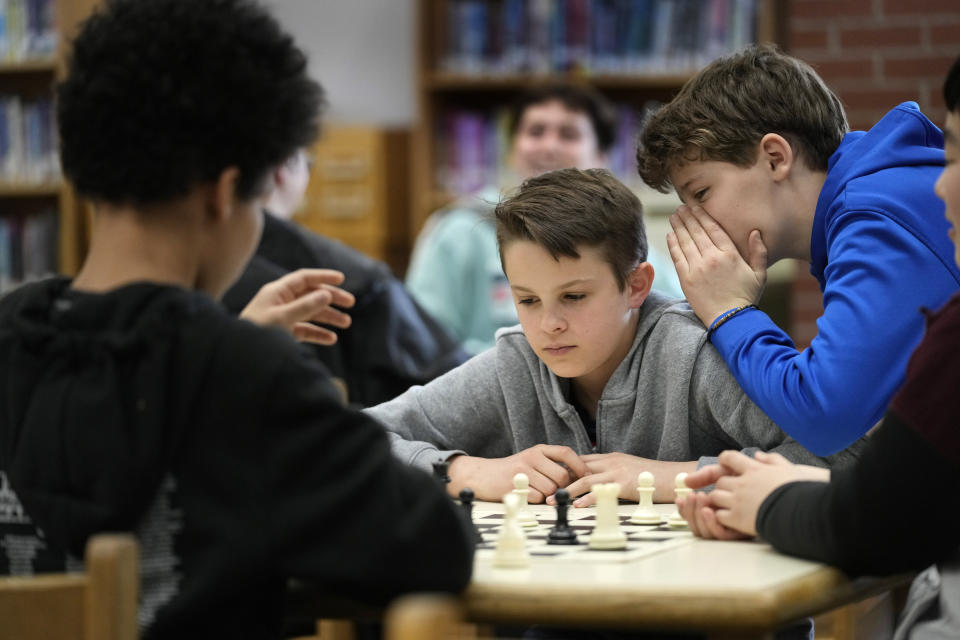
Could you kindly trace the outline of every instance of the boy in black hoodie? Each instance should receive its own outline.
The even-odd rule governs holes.
[[[271,169],[314,138],[323,92],[306,74],[306,59],[277,23],[251,0],[111,0],[80,28],[64,82],[58,88],[58,118],[63,169],[81,194],[95,201],[97,212],[89,254],[75,280],[59,278],[26,286],[0,300],[0,574],[26,574],[77,568],[87,538],[98,531],[134,530],[141,546],[141,630],[144,638],[197,636],[263,638],[279,636],[286,579],[309,579],[340,595],[380,602],[409,589],[461,589],[469,579],[472,554],[460,516],[431,477],[395,462],[382,429],[370,419],[342,407],[325,371],[301,358],[289,333],[229,317],[215,301],[240,272],[256,246],[262,224],[261,203]],[[330,304],[349,305],[351,296],[333,286],[341,276],[331,271],[299,271],[263,289],[244,312],[249,320],[286,327],[302,338],[323,342],[331,337],[324,329],[297,320],[324,320],[342,324],[343,315]]]

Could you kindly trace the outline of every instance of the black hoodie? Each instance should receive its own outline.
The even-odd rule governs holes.
[[[378,603],[406,590],[460,590],[469,579],[472,556],[462,518],[431,477],[395,462],[382,428],[365,415],[340,407],[338,393],[321,367],[301,357],[296,343],[281,331],[267,330],[231,317],[207,295],[167,286],[135,283],[101,295],[69,290],[69,280],[55,279],[20,288],[0,301],[0,574],[60,571],[76,566],[88,537],[98,531],[135,531],[141,546],[141,627],[145,638],[200,636],[262,638],[278,636],[287,579],[304,578],[337,595]]]

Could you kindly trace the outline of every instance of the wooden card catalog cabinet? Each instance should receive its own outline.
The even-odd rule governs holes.
[[[405,131],[360,127],[346,127],[328,126],[312,151],[315,161],[303,206],[295,219],[309,228],[329,237],[333,237],[366,254],[390,264],[398,275],[402,274],[409,256],[407,147],[409,134]]]

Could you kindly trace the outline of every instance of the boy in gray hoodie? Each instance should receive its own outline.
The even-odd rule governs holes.
[[[823,466],[851,459],[848,449],[829,461],[814,456],[780,430],[743,392],[714,348],[708,343],[706,330],[686,303],[651,292],[653,269],[646,261],[647,247],[640,200],[606,170],[563,169],[525,181],[516,195],[501,202],[494,212],[502,263],[518,310],[520,326],[498,331],[496,346],[428,384],[367,410],[389,428],[394,453],[407,463],[427,469],[437,460],[449,460],[450,493],[469,486],[480,500],[497,500],[513,488],[512,477],[520,471],[530,476],[530,502],[552,501],[553,492],[563,486],[576,498],[575,507],[592,503],[589,491],[592,484],[617,481],[622,485],[620,498],[637,499],[636,482],[639,471],[651,471],[656,479],[655,501],[672,501],[675,474],[696,469],[699,459],[732,447],[776,451],[793,461]]]

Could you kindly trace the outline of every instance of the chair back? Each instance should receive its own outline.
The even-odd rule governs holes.
[[[0,640],[137,640],[138,564],[137,540],[126,534],[102,534],[91,537],[85,552],[85,571],[81,573],[40,574],[27,577],[0,577]]]

